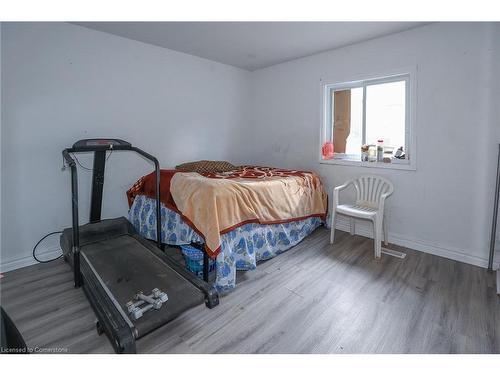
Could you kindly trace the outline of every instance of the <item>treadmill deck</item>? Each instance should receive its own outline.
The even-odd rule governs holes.
[[[135,321],[129,318],[135,326],[138,338],[163,325],[172,320],[186,310],[204,302],[204,296],[196,287],[171,268],[142,243],[132,235],[124,234],[117,237],[87,244],[81,247],[80,252],[82,262],[87,262],[92,270],[106,287],[108,296],[115,302],[115,306],[121,309],[122,315],[129,316],[126,304],[138,293],[150,294],[153,289],[157,288],[168,294],[168,299],[159,310],[151,310]]]

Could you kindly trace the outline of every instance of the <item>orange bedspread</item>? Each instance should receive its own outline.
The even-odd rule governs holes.
[[[318,176],[311,172],[262,167],[244,167],[228,173],[201,175],[197,173],[173,172],[163,172],[161,182],[162,202],[182,215],[186,222],[204,237],[208,254],[215,257],[220,249],[220,235],[247,223],[273,224],[293,221],[315,216],[325,218],[327,211],[327,195]],[[139,180],[128,193],[130,203],[134,196],[142,193],[154,197],[154,189],[150,189],[154,181],[154,176],[148,175],[143,178],[142,188]],[[168,180],[170,195],[164,190]],[[150,182],[145,184],[149,178]]]

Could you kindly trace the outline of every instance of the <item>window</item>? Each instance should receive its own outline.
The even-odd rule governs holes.
[[[336,164],[347,164],[339,161],[355,162],[368,166],[381,166],[390,167],[395,165],[406,166],[413,164],[410,155],[412,141],[410,127],[410,102],[410,88],[412,84],[410,72],[386,77],[322,85],[323,99],[323,112],[321,148],[321,161]],[[405,154],[402,159],[401,150]]]

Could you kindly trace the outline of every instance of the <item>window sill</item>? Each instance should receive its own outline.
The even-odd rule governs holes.
[[[394,169],[399,170],[416,170],[416,166],[412,164],[408,161],[405,163],[394,163],[374,162],[370,162],[351,159],[334,158],[332,159],[320,159],[319,163],[324,164],[352,166],[370,168]]]

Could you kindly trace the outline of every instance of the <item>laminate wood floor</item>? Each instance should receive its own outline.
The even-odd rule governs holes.
[[[268,261],[261,263],[256,270],[239,273],[237,290],[222,298],[219,306],[211,310],[202,305],[191,309],[172,322],[137,341],[138,353],[500,353],[500,298],[496,295],[494,275],[481,268],[406,249],[407,257],[403,260],[388,256],[374,261],[372,240],[339,232],[334,247],[328,243],[329,231],[321,227],[294,248]],[[40,264],[6,273],[1,281],[1,304],[17,325],[29,346],[47,348],[62,347],[73,353],[113,353],[105,335],[97,336],[95,329],[95,316],[82,290],[73,288],[70,268],[63,260],[47,264]]]

